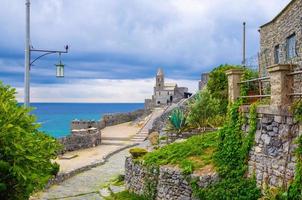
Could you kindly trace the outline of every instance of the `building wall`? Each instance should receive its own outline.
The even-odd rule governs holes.
[[[198,86],[199,90],[202,90],[206,85],[209,79],[209,73],[202,73],[201,76],[201,80],[199,82],[199,88]]]
[[[298,64],[297,68],[292,70],[302,70],[302,7],[302,0],[293,0],[273,21],[265,25],[260,28],[260,49],[261,53],[259,54],[260,68],[261,76],[267,76],[268,74],[266,69],[267,67],[275,64],[275,46],[278,45],[280,46],[280,64]],[[297,56],[292,59],[287,59],[286,54],[287,38],[294,33],[296,34],[296,48]],[[295,92],[301,92],[301,89],[299,87],[301,83],[300,82],[302,79],[301,75],[295,76]]]

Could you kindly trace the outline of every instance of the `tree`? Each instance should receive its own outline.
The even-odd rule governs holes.
[[[200,128],[209,126],[211,122],[215,117],[220,115],[220,108],[221,102],[219,99],[215,98],[211,95],[207,89],[204,90],[199,92],[196,96],[195,100],[189,105],[190,109],[188,117],[188,121],[191,126],[194,127]]]
[[[28,199],[34,190],[43,188],[50,178],[58,172],[59,168],[58,164],[52,162],[51,160],[55,159],[60,148],[60,146],[56,139],[49,136],[39,131],[35,116],[30,114],[30,109],[27,109],[19,105],[15,99],[15,90],[8,86],[5,86],[0,80],[0,199]]]

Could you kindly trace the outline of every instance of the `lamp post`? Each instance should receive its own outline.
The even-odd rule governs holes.
[[[65,46],[65,50],[64,51],[56,50],[49,50],[35,49],[31,46],[30,41],[30,0],[26,0],[26,23],[25,44],[25,65],[24,86],[24,105],[25,107],[29,107],[30,101],[30,70],[33,65],[34,62],[47,55],[52,54],[59,54],[60,59],[59,64],[56,64],[56,77],[64,77],[64,66],[61,61],[61,54],[64,53],[68,53],[68,45]],[[31,53],[33,52],[37,52],[42,54],[36,58],[32,61],[31,60]]]

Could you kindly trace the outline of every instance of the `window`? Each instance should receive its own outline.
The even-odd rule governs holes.
[[[276,45],[274,49],[274,57],[275,61],[274,59],[275,63],[276,64],[280,63],[280,46],[278,45]]]
[[[287,59],[291,59],[295,57],[296,55],[296,36],[297,35],[293,34],[287,38],[286,45],[286,57]]]

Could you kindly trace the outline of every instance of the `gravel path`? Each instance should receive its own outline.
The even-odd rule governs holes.
[[[129,153],[129,149],[126,149],[112,156],[104,165],[96,167],[88,171],[79,174],[69,179],[58,185],[51,186],[49,189],[44,192],[37,195],[38,197],[33,199],[41,199],[46,200],[57,199],[80,200],[102,200],[98,192],[104,184],[108,183],[112,178],[120,174],[124,174],[124,168],[125,158]],[[86,193],[90,193],[92,194],[88,194],[84,195]],[[75,196],[79,194],[81,196]],[[92,193],[91,192],[96,192]]]

